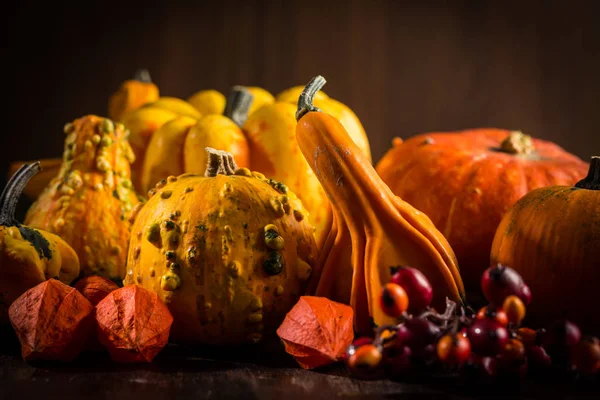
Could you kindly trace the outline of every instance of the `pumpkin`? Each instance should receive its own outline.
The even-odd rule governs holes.
[[[360,334],[372,335],[372,322],[379,326],[395,322],[384,314],[379,305],[379,299],[383,285],[390,281],[392,267],[400,265],[409,265],[424,273],[434,288],[433,306],[441,308],[447,297],[459,302],[463,302],[464,290],[456,259],[452,249],[442,234],[435,227],[429,218],[392,193],[390,189],[378,176],[368,159],[351,138],[338,120],[315,107],[312,102],[313,96],[325,83],[324,78],[317,76],[307,85],[298,102],[296,136],[301,150],[330,198],[333,210],[333,223],[320,254],[309,288],[310,293],[349,305],[354,309],[356,329]]]
[[[380,177],[395,193],[416,208],[429,216],[434,224],[445,236],[453,248],[461,266],[461,273],[468,291],[478,293],[481,274],[489,265],[489,254],[495,231],[502,217],[515,202],[529,191],[538,187],[560,184],[573,184],[587,169],[587,164],[574,155],[568,153],[554,143],[533,138],[520,132],[497,129],[475,129],[458,132],[430,133],[415,136],[403,142],[400,138],[393,139],[393,147],[377,164],[376,169]]]
[[[218,148],[231,153],[242,167],[247,167],[249,163],[249,152],[247,140],[240,127],[245,121],[252,99],[251,94],[243,88],[239,87],[233,89],[229,96],[224,114],[208,114],[198,120],[183,116],[171,120],[155,131],[147,147],[141,181],[141,191],[146,192],[161,180],[171,175],[179,175],[185,172],[192,173],[203,173],[206,167],[207,160],[205,148],[209,147]]]
[[[41,170],[39,161],[31,164],[22,166],[11,178],[2,192],[0,199],[0,322],[7,322],[7,310],[14,301],[29,289],[51,278],[55,278],[66,284],[70,284],[79,275],[80,269],[79,260],[74,250],[63,240],[58,236],[51,233],[24,225],[15,220],[15,209],[20,196],[28,181]]]
[[[218,91],[213,89],[206,90],[202,90],[195,93],[186,100],[195,107],[202,115],[213,114],[223,114],[225,111],[226,97]],[[252,94],[253,99],[248,114],[250,114],[264,105],[272,103],[275,101],[273,95],[266,90],[262,88],[254,86],[248,86],[244,88]]]
[[[135,159],[127,139],[127,132],[123,125],[95,115],[86,115],[65,126],[66,139],[61,168],[57,176],[53,179],[27,212],[25,219],[27,225],[57,234],[73,247],[79,258],[82,275],[99,275],[111,279],[120,279],[124,277],[126,256],[129,239],[130,228],[129,215],[139,202],[130,180],[130,163]]]
[[[159,98],[159,89],[152,81],[149,72],[143,68],[137,71],[132,79],[124,81],[116,92],[110,96],[108,109],[109,117],[113,120],[120,121],[127,112],[134,110],[148,103],[155,101]]]
[[[583,330],[600,333],[600,323],[597,307],[600,303],[600,292],[597,287],[600,277],[600,157],[592,157],[588,175],[573,186],[559,185],[535,189],[524,196],[506,213],[498,227],[492,244],[491,261],[509,266],[519,272],[530,287],[533,297],[527,311],[529,322],[546,324],[566,314],[569,319],[577,323]]]
[[[305,292],[317,254],[313,228],[305,217],[306,212],[300,200],[284,185],[246,168],[238,168],[231,154],[207,147],[208,161],[205,175],[187,173],[176,177],[172,176],[149,192],[150,198],[135,217],[129,251],[125,285],[136,284],[154,292],[167,304],[174,318],[171,336],[174,340],[197,343],[230,344],[259,341],[266,335],[274,333],[286,314]]]
[[[363,153],[370,163],[372,158],[369,141],[366,133],[360,121],[354,112],[346,105],[330,97],[323,92],[318,92],[313,100],[314,105],[324,112],[333,116],[338,119],[349,135]],[[300,95],[304,88],[303,86],[295,86],[283,91],[276,96],[276,101],[290,103],[296,106]]]

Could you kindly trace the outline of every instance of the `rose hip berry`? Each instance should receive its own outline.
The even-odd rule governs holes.
[[[506,314],[502,308],[498,308],[489,304],[488,306],[482,308],[478,311],[477,315],[477,319],[490,319],[495,321],[501,325],[505,327],[508,323],[508,318]]]
[[[501,307],[506,297],[513,295],[518,296],[527,306],[531,298],[531,292],[523,280],[520,274],[513,269],[502,264],[498,264],[489,268],[483,273],[481,281],[481,288],[487,300],[494,305]]]
[[[408,311],[412,314],[420,313],[430,306],[433,296],[433,290],[431,284],[422,272],[414,268],[401,266],[399,267],[392,267],[392,273],[391,282],[395,283],[403,287],[408,295],[409,301]]]
[[[479,319],[474,322],[469,329],[468,335],[473,351],[478,354],[484,356],[494,356],[502,351],[508,340],[508,332],[506,328],[494,320],[488,319]]]
[[[427,346],[435,345],[441,333],[440,328],[430,321],[423,318],[414,318],[407,320],[404,324],[409,333],[408,337],[405,344],[410,347],[413,354],[418,357],[423,357],[427,355],[431,349],[427,349]],[[435,353],[435,348],[433,350]]]
[[[573,367],[579,372],[585,375],[593,375],[600,371],[600,340],[596,337],[586,336],[577,344],[573,351]]]
[[[380,297],[380,306],[383,312],[390,317],[397,318],[407,311],[409,304],[409,299],[407,294],[403,287],[395,283],[388,283],[383,287]]]
[[[526,309],[525,305],[521,299],[518,296],[512,295],[507,297],[504,301],[503,306],[503,310],[508,318],[508,322],[518,327],[526,315]]]
[[[468,338],[460,334],[449,334],[444,336],[438,341],[437,348],[437,354],[441,362],[451,365],[460,365],[467,361],[471,353],[471,346]]]

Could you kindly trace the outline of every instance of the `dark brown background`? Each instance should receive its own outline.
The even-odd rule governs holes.
[[[234,84],[259,85],[275,93],[287,87],[305,83],[315,74],[323,74],[329,81],[324,91],[355,109],[368,132],[376,161],[386,151],[393,136],[407,137],[424,131],[490,126],[522,130],[557,143],[585,159],[600,152],[600,137],[596,130],[600,123],[600,26],[597,9],[593,1],[336,1],[256,1],[188,2],[133,3],[123,2],[89,2],[72,7],[19,2],[14,19],[14,56],[8,59],[14,63],[16,90],[16,131],[2,136],[6,145],[12,145],[7,161],[60,155],[64,138],[60,130],[65,122],[88,113],[106,115],[108,95],[138,67],[147,67],[164,95],[185,97],[200,89],[213,88],[224,91]]]

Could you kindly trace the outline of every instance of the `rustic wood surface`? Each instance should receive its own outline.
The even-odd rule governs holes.
[[[72,363],[65,364],[42,362],[29,364],[22,361],[17,340],[5,328],[0,349],[0,399],[69,399],[73,398],[98,399],[142,399],[147,400],[168,398],[247,399],[275,399],[279,400],[302,399],[331,399],[335,398],[372,399],[400,398],[407,399],[469,399],[473,398],[520,399],[595,399],[600,392],[600,382],[573,383],[556,381],[528,380],[520,384],[485,385],[477,387],[463,384],[452,374],[410,376],[401,381],[381,380],[370,381],[351,379],[343,366],[339,364],[314,371],[301,370],[276,341],[261,347],[233,349],[209,348],[192,348],[174,345],[167,346],[150,364],[126,365],[112,363],[105,353],[85,354]]]

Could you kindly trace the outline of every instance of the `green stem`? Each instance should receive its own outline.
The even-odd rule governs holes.
[[[143,69],[138,69],[135,73],[133,77],[133,79],[144,83],[152,83],[152,80],[150,75],[149,70],[141,68]]]
[[[253,96],[244,86],[234,86],[229,94],[227,98],[224,115],[229,118],[240,127],[242,127],[248,117],[248,113],[253,100]]]
[[[313,105],[314,96],[315,96],[317,92],[323,88],[326,82],[325,77],[318,75],[311,80],[306,86],[300,95],[298,101],[298,106],[296,114],[296,120],[298,121],[307,113],[313,111],[322,111]]]
[[[575,184],[575,187],[583,189],[596,190],[600,190],[600,156],[592,156],[588,174],[586,177]]]
[[[0,195],[0,226],[20,226],[19,222],[14,219],[17,204],[20,197],[29,180],[41,170],[40,162],[38,161],[31,164],[23,165],[10,179]]]

